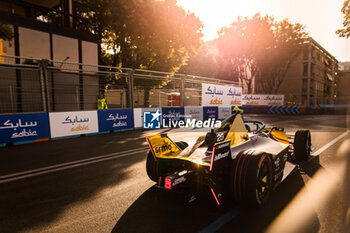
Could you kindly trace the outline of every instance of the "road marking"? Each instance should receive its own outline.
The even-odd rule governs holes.
[[[145,148],[137,148],[139,149],[134,149],[120,152],[112,153],[85,159],[78,160],[70,162],[54,165],[41,168],[37,169],[30,170],[2,176],[0,176],[0,184],[31,177],[54,172],[82,166],[90,164],[92,164],[104,161],[128,156],[138,154],[142,152],[145,152],[149,149]]]
[[[334,139],[319,149],[315,152],[312,154],[318,155],[325,151],[326,150],[331,146],[346,136],[349,132],[350,131],[347,131],[345,132]]]
[[[215,232],[221,228],[224,225],[240,214],[244,209],[243,207],[239,206],[236,207],[220,217],[212,223],[200,231],[198,232],[201,233],[211,233]]]

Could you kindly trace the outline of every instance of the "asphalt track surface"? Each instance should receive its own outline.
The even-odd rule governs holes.
[[[258,119],[273,125],[285,127],[287,131],[292,133],[298,129],[310,129],[312,133],[312,142],[315,147],[313,159],[301,165],[274,191],[268,203],[261,208],[253,209],[233,204],[218,207],[210,200],[202,198],[190,204],[186,203],[183,198],[165,190],[154,187],[154,183],[148,178],[145,169],[147,146],[144,137],[157,132],[139,130],[105,134],[6,147],[0,148],[0,232],[216,232],[350,232],[350,228],[346,228],[350,217],[349,166],[349,153],[342,157],[336,154],[339,148],[347,145],[349,123],[346,115],[277,116],[267,115],[251,115],[246,118]],[[167,134],[176,141],[189,137],[194,137],[203,132],[171,130]]]

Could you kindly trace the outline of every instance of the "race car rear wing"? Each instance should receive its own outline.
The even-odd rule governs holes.
[[[176,156],[181,153],[182,149],[175,143],[165,134],[159,134],[155,135],[146,137],[146,140],[149,146],[151,151],[155,158],[155,159],[160,158],[168,158],[171,156]]]

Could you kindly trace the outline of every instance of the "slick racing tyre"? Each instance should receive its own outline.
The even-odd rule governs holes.
[[[149,151],[147,157],[146,164],[146,168],[147,174],[150,179],[155,182],[158,182],[159,176],[165,175],[163,173],[167,171],[168,170],[166,165],[160,161],[159,160],[156,160],[151,151]],[[177,146],[182,150],[186,148],[189,145],[185,142],[181,141],[177,142],[176,141]]]
[[[309,130],[299,130],[295,133],[294,142],[294,159],[298,162],[306,161],[309,158],[311,149],[311,135]]]
[[[239,154],[234,161],[233,171],[231,175],[231,187],[232,195],[235,201],[247,204],[254,207],[262,205],[267,202],[273,187],[273,167],[272,162],[271,155],[264,153],[253,153],[250,151],[246,151]]]

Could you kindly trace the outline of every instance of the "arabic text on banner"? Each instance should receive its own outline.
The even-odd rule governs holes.
[[[255,94],[252,94],[248,95],[242,95],[242,104],[245,105],[283,105],[284,103],[284,96],[282,95],[265,95]]]
[[[114,110],[104,110],[98,111],[99,130],[100,132],[104,132],[114,130],[130,129],[134,128],[134,118],[133,109],[116,109]]]
[[[221,85],[207,84],[203,83],[202,86],[202,106],[239,106],[241,105],[242,97],[242,88],[240,87],[226,86]]]
[[[48,117],[48,113],[35,113],[33,114],[22,114],[4,115],[0,115],[0,144],[12,142],[30,141],[40,139],[48,139],[50,136],[49,124]]]
[[[85,134],[98,132],[98,124],[97,111],[78,111],[76,112],[61,112],[49,113],[50,122],[51,136],[52,138],[68,136]]]

